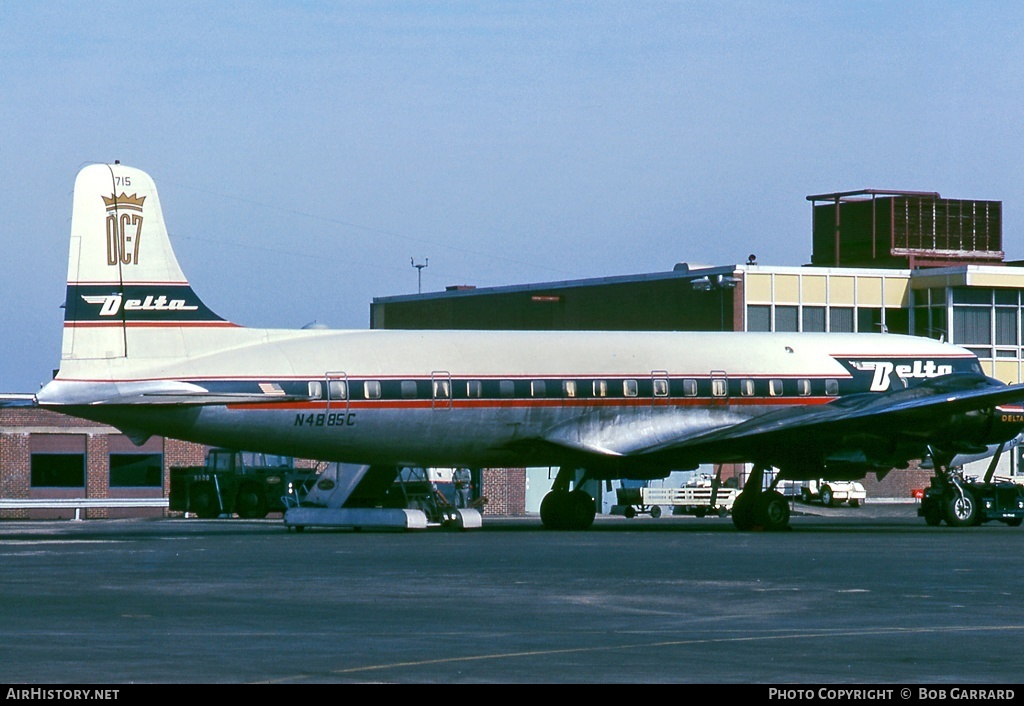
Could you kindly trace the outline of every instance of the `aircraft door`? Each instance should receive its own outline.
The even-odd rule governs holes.
[[[348,412],[350,403],[350,391],[346,372],[327,372],[325,375],[327,395],[327,410],[336,412],[341,411]]]
[[[652,406],[670,406],[670,385],[668,372],[664,370],[655,370],[651,372],[652,392]]]
[[[431,375],[432,408],[437,409],[451,409],[452,405],[452,385],[450,372],[445,371],[433,371]]]

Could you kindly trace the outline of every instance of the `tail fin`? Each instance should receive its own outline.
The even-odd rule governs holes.
[[[172,250],[154,182],[147,173],[116,163],[85,166],[75,181],[62,354],[62,373],[65,361],[108,360],[120,358],[169,358],[196,352],[189,343],[196,329],[233,326],[206,307],[189,285]]]

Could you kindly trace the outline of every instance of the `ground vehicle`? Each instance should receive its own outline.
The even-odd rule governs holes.
[[[209,450],[205,466],[192,467],[171,467],[170,475],[169,510],[194,513],[201,518],[211,518],[226,514],[235,514],[245,519],[262,518],[271,512],[283,512],[285,508],[284,496],[296,494],[304,485],[315,481],[315,469],[294,467],[292,458],[225,449],[216,448]]]
[[[806,482],[800,490],[800,499],[805,503],[820,501],[825,507],[831,507],[846,502],[852,507],[859,507],[866,498],[866,492],[864,486],[856,481],[828,480],[820,479]]]
[[[1024,520],[1024,488],[1006,479],[993,478],[988,480],[964,477],[961,473],[951,473],[948,477],[934,476],[931,481],[931,487],[925,489],[918,512],[930,526],[937,526],[944,520],[948,525],[957,527],[977,525],[990,521],[1001,521],[1012,527],[1020,526]]]
[[[662,506],[671,506],[673,515],[694,515],[701,518],[710,515],[726,517],[730,511],[738,493],[737,489],[729,487],[719,487],[714,493],[711,477],[702,475],[686,483],[684,487],[669,488],[655,487],[619,488],[617,492],[618,503],[612,512],[631,518],[639,514],[650,514],[652,518],[659,518],[662,512]]]

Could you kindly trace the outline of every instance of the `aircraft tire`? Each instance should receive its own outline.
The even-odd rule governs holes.
[[[568,491],[552,490],[544,496],[540,508],[540,514],[542,523],[546,529],[553,530],[567,529],[567,523],[568,507],[570,502]]]
[[[962,496],[958,493],[954,493],[947,499],[945,510],[945,518],[948,525],[956,527],[965,527],[974,525],[976,520],[978,511],[977,504],[974,497],[969,492],[965,492]]]
[[[592,526],[596,515],[596,508],[594,500],[588,493],[581,489],[575,489],[568,494],[567,512],[568,516],[567,529],[576,530],[586,530]]]
[[[754,516],[754,508],[756,497],[754,493],[741,492],[737,497],[734,502],[732,510],[733,523],[735,528],[740,531],[749,531],[753,528],[755,523]]]
[[[755,522],[760,525],[766,530],[771,531],[783,530],[789,527],[790,512],[788,503],[785,497],[777,491],[769,491],[762,494],[758,499],[755,514]]]

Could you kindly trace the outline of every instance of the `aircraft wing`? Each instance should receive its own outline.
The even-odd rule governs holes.
[[[569,434],[565,428],[556,429],[546,440],[578,452],[606,458],[627,457],[649,460],[660,458],[720,458],[728,456],[795,457],[806,451],[809,457],[813,449],[828,448],[854,436],[890,438],[899,430],[941,429],[956,415],[991,409],[996,406],[1024,401],[1024,384],[1010,385],[974,373],[956,373],[885,393],[867,393],[841,398],[827,404],[788,408],[696,433],[681,423],[665,417],[644,428],[625,424],[606,426],[587,424],[577,435]],[[930,442],[957,441],[939,437]]]

